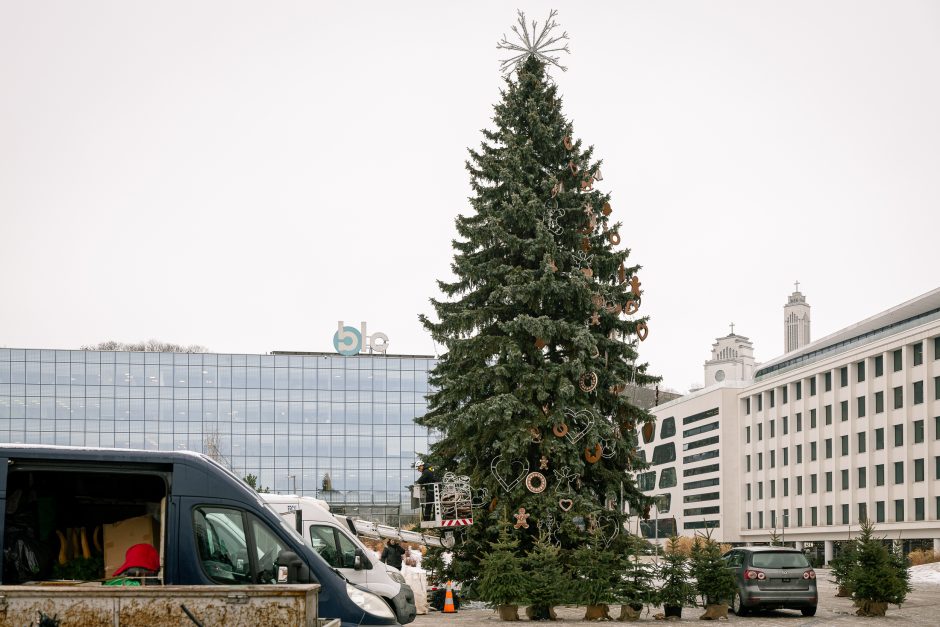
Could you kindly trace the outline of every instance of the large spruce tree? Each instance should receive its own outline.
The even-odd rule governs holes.
[[[650,331],[640,309],[642,292],[636,266],[627,264],[628,250],[617,245],[627,233],[616,216],[629,214],[602,189],[600,163],[575,135],[572,123],[565,117],[557,87],[546,72],[554,61],[539,51],[554,37],[525,30],[523,51],[513,63],[493,119],[480,147],[470,151],[471,211],[455,219],[460,240],[454,241],[453,281],[438,282],[446,300],[431,300],[438,320],[421,315],[422,323],[446,350],[429,378],[434,387],[427,414],[417,421],[442,436],[431,447],[429,458],[439,471],[467,475],[474,488],[488,491],[474,512],[474,524],[458,537],[451,575],[468,583],[478,577],[480,560],[496,536],[499,512],[526,510],[525,525],[514,526],[520,557],[532,549],[541,531],[550,535],[565,560],[587,545],[599,553],[614,551],[613,536],[624,533],[623,503],[640,512],[648,504],[635,485],[632,471],[645,467],[637,452],[637,429],[654,418],[631,403],[628,384],[644,385],[657,381],[637,359],[637,347]]]

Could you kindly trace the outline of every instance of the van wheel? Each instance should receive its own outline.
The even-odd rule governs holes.
[[[736,592],[732,594],[731,602],[731,606],[730,608],[733,613],[738,616],[746,616],[748,613],[748,609],[742,605],[740,594]]]
[[[801,612],[803,616],[811,617],[815,615],[817,610],[817,606],[813,606],[811,607],[807,607],[801,608]]]

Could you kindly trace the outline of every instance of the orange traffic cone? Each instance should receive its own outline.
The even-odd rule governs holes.
[[[456,608],[455,608],[451,581],[448,581],[445,596],[443,611],[443,613],[456,613]]]

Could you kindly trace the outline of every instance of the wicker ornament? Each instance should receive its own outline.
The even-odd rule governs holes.
[[[615,246],[620,244],[621,238],[619,234],[615,231],[608,231],[608,238],[611,244]]]
[[[552,430],[555,435],[560,438],[565,436],[568,432],[568,426],[564,423],[559,423],[554,426]]]
[[[601,444],[597,444],[593,449],[590,447],[586,447],[584,450],[584,455],[585,459],[588,463],[595,464],[602,458],[603,448]]]
[[[564,187],[562,182],[558,181],[552,188],[551,193],[551,197],[554,198],[560,193],[564,193]]]
[[[544,348],[546,346],[546,342],[541,338],[536,338],[535,343],[536,348],[540,350]]]
[[[540,459],[540,464],[539,466],[540,470],[547,470],[548,468],[549,461],[547,457],[543,455]]]
[[[527,514],[525,508],[519,508],[518,513],[513,515],[516,519],[516,523],[514,524],[514,528],[519,529],[519,528],[528,529],[529,527],[527,520],[529,518],[529,514]]]
[[[569,512],[573,505],[573,499],[560,499],[558,503],[559,507],[562,511]]]
[[[585,253],[590,252],[591,248],[591,244],[589,238],[584,236],[581,240],[581,248]]]
[[[645,341],[649,333],[649,329],[645,321],[639,321],[636,326],[636,334],[640,341]]]
[[[490,512],[494,511],[495,508],[498,502],[498,500],[495,496],[491,501],[488,507],[488,511]]]
[[[572,140],[569,136],[565,136],[563,139],[563,144],[565,148],[565,149],[569,151],[573,149],[573,144]]]
[[[545,476],[539,472],[532,472],[527,475],[525,482],[526,488],[531,492],[535,494],[543,492],[547,486],[547,482]]]
[[[608,314],[613,315],[617,315],[623,310],[618,304],[614,303],[608,303],[605,308]]]
[[[532,427],[528,430],[531,436],[530,441],[534,443],[541,443],[542,439],[541,433],[537,427]]]
[[[618,269],[618,283],[623,284],[626,280],[625,268],[623,264],[624,263],[621,263]]]
[[[581,192],[593,191],[593,186],[594,178],[590,177],[581,182],[580,189]]]
[[[593,277],[593,270],[589,267],[584,267],[586,268],[581,268],[581,271],[584,276],[589,279]]]
[[[608,216],[612,214],[612,210],[611,206],[609,202],[605,202],[602,208],[602,212],[604,216]]]
[[[558,271],[557,266],[554,261],[553,259],[549,259],[548,264],[548,268],[554,273]]]
[[[595,309],[599,309],[605,305],[605,300],[602,294],[596,293],[592,295],[592,304],[594,305]]]
[[[591,358],[595,359],[599,358],[600,354],[599,348],[595,345],[592,349],[591,354],[590,353]]]
[[[583,392],[588,393],[592,391],[596,388],[598,381],[597,374],[592,371],[582,374],[579,380],[579,387]]]
[[[635,313],[639,310],[641,302],[640,299],[632,299],[628,300],[624,307],[624,314],[631,315]]]
[[[575,431],[568,429],[566,422],[566,438],[574,445],[591,430],[596,420],[596,416],[592,410],[588,409],[584,409],[577,411],[570,409],[565,409],[564,414],[570,424],[576,429],[582,424],[585,426],[579,431]]]
[[[577,165],[574,161],[570,161],[569,164],[569,168],[572,174],[577,174],[577,173],[579,169]]]

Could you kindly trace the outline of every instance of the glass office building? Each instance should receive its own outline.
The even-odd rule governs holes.
[[[393,523],[397,514],[412,514],[406,487],[417,477],[412,467],[416,455],[427,451],[431,433],[413,422],[426,411],[427,375],[436,358],[425,356],[367,355],[344,356],[326,353],[229,354],[20,349],[0,349],[0,442],[98,447],[124,447],[159,450],[187,449],[205,452],[225,462],[238,475],[256,474],[259,484],[277,492],[292,492],[327,499],[337,508]]]

